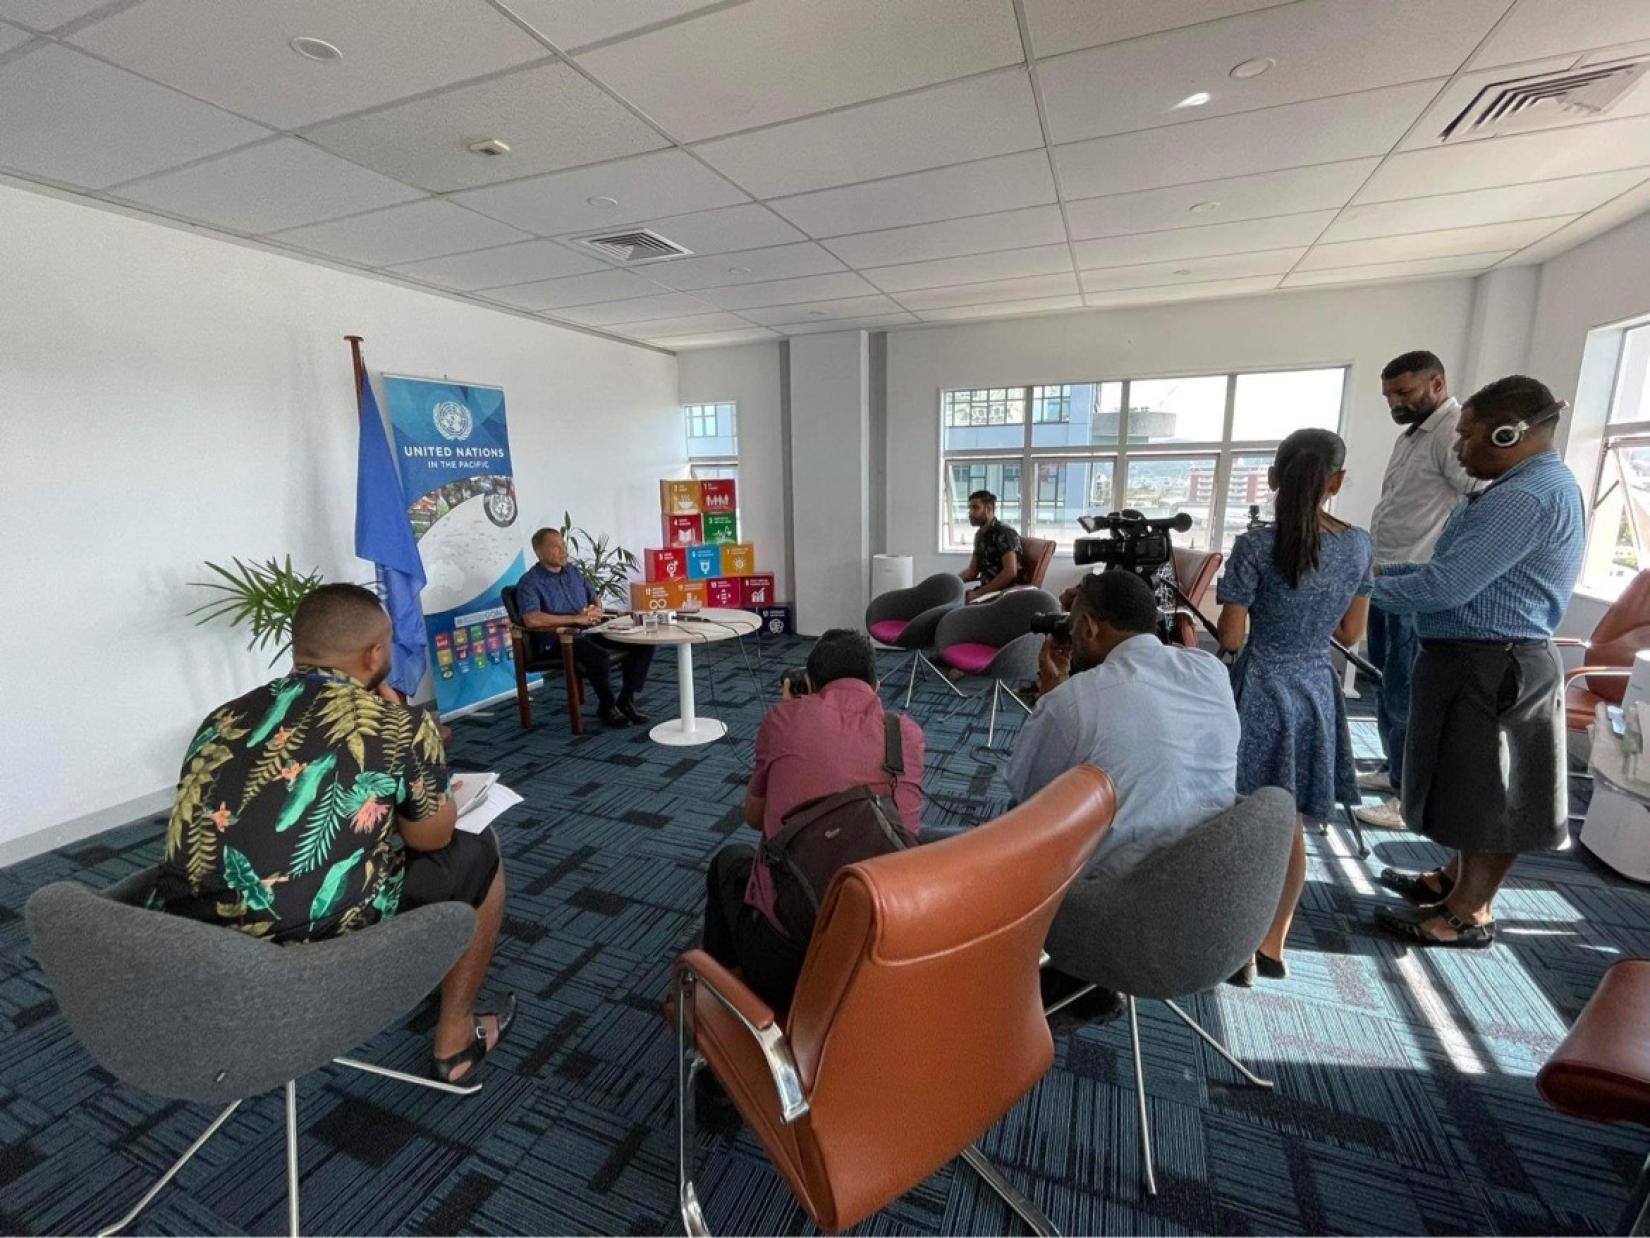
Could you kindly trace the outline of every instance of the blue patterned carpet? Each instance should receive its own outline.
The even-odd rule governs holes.
[[[1519,864],[1499,909],[1502,940],[1488,953],[1410,952],[1364,927],[1380,896],[1343,836],[1313,837],[1310,879],[1291,939],[1290,980],[1196,997],[1193,1012],[1278,1089],[1255,1093],[1159,1006],[1141,1007],[1160,1196],[1142,1198],[1126,1025],[1119,1023],[1059,1035],[1057,1066],[982,1144],[1066,1233],[1599,1233],[1612,1225],[1647,1144],[1640,1131],[1592,1126],[1554,1116],[1534,1093],[1532,1076],[1612,959],[1650,953],[1650,891],[1614,878],[1576,849]],[[568,737],[555,695],[534,732],[519,731],[512,707],[456,725],[454,764],[495,769],[528,800],[499,821],[511,891],[491,984],[519,995],[519,1026],[485,1068],[486,1090],[462,1100],[335,1070],[299,1083],[304,1226],[308,1233],[678,1233],[674,1212],[673,1043],[658,1006],[672,956],[698,932],[706,859],[741,828],[739,807],[764,693],[802,646],[780,644],[753,674],[734,645],[700,658],[700,710],[732,723],[731,739],[702,749],[663,749],[636,730]],[[158,858],[158,817],[0,872],[0,1233],[89,1232],[120,1214],[207,1123],[210,1112],[134,1093],[94,1065],[70,1035],[33,960],[20,912],[30,890],[58,878],[106,884]],[[285,1232],[282,1106],[274,1093],[248,1103],[137,1222],[136,1233]],[[713,1232],[813,1232],[754,1140],[740,1129],[701,1130],[699,1188]],[[928,728],[930,789],[960,801],[1002,805],[1005,791],[976,705],[953,712],[943,687],[924,685],[915,712]],[[1018,1222],[968,1171],[945,1170],[859,1228],[860,1233],[1015,1233]],[[428,1010],[365,1045],[360,1055],[418,1071],[427,1060]],[[1429,862],[1431,845],[1403,834],[1372,834],[1373,864]],[[674,698],[674,662],[660,658],[648,698],[659,717]],[[1374,738],[1363,721],[1356,739],[1366,753]]]

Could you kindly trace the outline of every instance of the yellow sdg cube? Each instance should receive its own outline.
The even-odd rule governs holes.
[[[696,480],[660,480],[661,512],[666,515],[697,515],[701,510],[701,483]]]
[[[728,543],[721,546],[721,557],[722,577],[744,577],[755,573],[755,551],[753,543]]]

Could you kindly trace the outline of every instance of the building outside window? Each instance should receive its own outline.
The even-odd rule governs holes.
[[[967,494],[982,487],[998,494],[998,517],[1026,535],[1053,539],[1065,551],[1081,533],[1078,516],[1131,507],[1152,518],[1188,513],[1194,522],[1189,533],[1174,535],[1177,546],[1228,551],[1256,507],[1262,520],[1272,517],[1267,474],[1278,442],[1298,428],[1340,429],[1348,371],[1343,367],[942,391],[940,400],[942,476],[939,547],[943,551],[971,550],[973,533],[967,519]]]
[[[690,462],[690,476],[694,479],[738,479],[737,409],[733,401],[683,405],[687,455]]]
[[[1589,548],[1582,583],[1590,591],[1614,599],[1639,571],[1650,566],[1650,322],[1627,328],[1622,334],[1592,502]]]

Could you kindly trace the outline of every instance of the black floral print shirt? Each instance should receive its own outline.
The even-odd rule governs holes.
[[[317,940],[357,929],[393,915],[399,905],[404,859],[394,818],[422,819],[437,811],[448,790],[449,774],[439,733],[429,713],[390,702],[346,675],[326,670],[298,670],[221,707],[202,724],[185,757],[166,835],[165,856],[150,905],[280,942]]]
[[[978,570],[978,579],[983,584],[988,584],[1002,571],[1005,557],[1010,553],[1021,554],[1021,539],[1016,529],[999,521],[995,521],[989,525],[980,527],[976,532],[974,540],[974,560]]]

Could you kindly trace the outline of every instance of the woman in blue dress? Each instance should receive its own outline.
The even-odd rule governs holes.
[[[1236,791],[1243,796],[1263,786],[1281,786],[1295,797],[1299,819],[1276,918],[1255,956],[1255,971],[1276,979],[1288,974],[1283,961],[1285,941],[1307,873],[1302,821],[1330,819],[1338,803],[1357,802],[1356,775],[1339,675],[1331,659],[1331,636],[1350,646],[1362,637],[1367,618],[1374,545],[1369,535],[1322,510],[1344,483],[1345,444],[1336,433],[1309,428],[1292,434],[1279,446],[1268,482],[1277,493],[1275,524],[1246,532],[1237,539],[1218,590],[1220,644],[1224,651],[1241,651],[1232,669],[1241,725]]]

